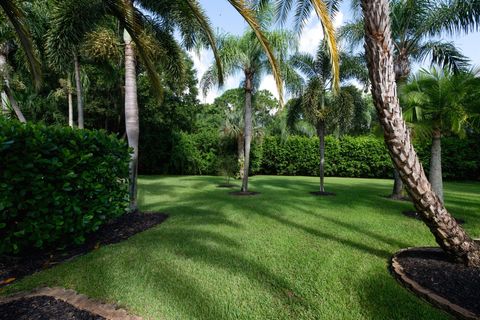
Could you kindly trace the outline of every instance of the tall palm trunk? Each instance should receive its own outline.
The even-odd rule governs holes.
[[[444,201],[443,188],[442,168],[441,153],[441,130],[435,129],[433,132],[432,136],[431,159],[430,163],[429,180],[432,186],[433,191],[436,193],[442,202]]]
[[[437,242],[447,254],[459,261],[463,261],[466,265],[480,267],[480,245],[472,240],[468,235],[457,223],[447,211],[438,195],[433,191],[411,142],[410,135],[402,116],[396,89],[389,11],[389,0],[362,0],[362,7],[365,23],[365,29],[366,53],[372,87],[372,94],[378,117],[383,128],[385,140],[394,163],[420,215],[435,237]]]
[[[84,129],[84,115],[83,96],[83,92],[81,80],[80,67],[78,55],[77,53],[74,53],[74,61],[75,77],[76,85],[77,105],[78,127],[78,128],[83,129]]]
[[[239,175],[242,180],[243,180],[244,174],[245,153],[244,138],[243,134],[238,134],[237,139],[237,149],[239,168]]]
[[[130,173],[129,195],[130,199],[130,210],[133,211],[137,210],[137,190],[138,156],[139,132],[139,118],[137,94],[136,71],[136,58],[131,36],[126,30],[124,30],[125,56],[125,120],[126,132],[129,146],[133,149],[129,167]]]
[[[8,82],[6,82],[4,90],[9,101],[11,106],[20,122],[25,123],[26,123],[26,120],[23,114],[20,109],[16,100],[14,97],[12,92],[9,86]]]
[[[244,154],[245,158],[244,165],[244,175],[242,181],[242,185],[241,192],[248,192],[248,182],[250,159],[250,151],[252,136],[252,102],[253,80],[253,73],[245,72],[245,106],[244,121],[245,125],[244,134]]]
[[[317,133],[319,140],[319,148],[320,162],[319,166],[320,186],[320,192],[325,192],[324,183],[324,175],[325,153],[325,121],[321,120],[319,120],[317,126]]]
[[[73,121],[73,103],[72,90],[71,77],[70,73],[68,73],[67,78],[67,85],[68,105],[68,116],[69,126],[72,127],[74,126]]]

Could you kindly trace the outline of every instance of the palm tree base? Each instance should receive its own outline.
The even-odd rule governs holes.
[[[259,192],[243,191],[237,191],[233,192],[228,193],[233,196],[256,196],[260,194]]]
[[[317,192],[311,192],[309,193],[315,196],[336,196],[336,194],[331,192],[319,191],[315,191]]]
[[[480,276],[478,268],[467,267],[464,263],[454,262],[448,257],[442,249],[430,247],[428,248],[414,248],[404,249],[395,254],[391,259],[390,270],[395,279],[418,296],[428,301],[434,306],[448,312],[456,317],[463,319],[480,319],[480,304],[478,301],[478,293],[480,290]]]

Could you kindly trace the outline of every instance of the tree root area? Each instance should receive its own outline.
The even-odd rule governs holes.
[[[480,319],[480,269],[476,268],[470,268],[462,264],[450,260],[446,254],[439,248],[411,248],[399,252],[392,259],[391,270],[397,280],[410,289],[415,293],[430,302],[434,305],[453,314],[458,317],[468,319]]]
[[[0,320],[104,320],[105,318],[101,316],[93,314],[88,311],[79,309],[68,303],[48,296],[36,296],[34,297],[24,298],[5,303],[6,304],[0,304]]]
[[[18,279],[36,272],[50,267],[97,249],[101,246],[121,242],[138,233],[153,227],[161,223],[167,219],[168,215],[163,213],[145,213],[136,212],[126,214],[100,227],[100,229],[86,237],[86,241],[83,245],[69,247],[63,250],[45,251],[37,251],[25,253],[21,256],[0,256],[0,287],[7,285]]]
[[[315,191],[317,192],[311,192],[309,193],[315,196],[336,196],[336,194],[331,192],[319,191]]]

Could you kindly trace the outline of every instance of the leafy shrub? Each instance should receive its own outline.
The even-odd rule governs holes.
[[[63,247],[73,243],[82,243],[88,233],[96,230],[105,222],[124,213],[128,202],[128,171],[129,151],[125,142],[101,131],[79,130],[69,128],[27,124],[21,124],[15,121],[0,120],[0,253],[17,253],[28,249],[37,248]]]

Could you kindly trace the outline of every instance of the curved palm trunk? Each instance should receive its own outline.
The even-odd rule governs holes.
[[[385,140],[390,154],[411,197],[417,210],[435,237],[437,242],[447,254],[458,261],[462,261],[469,266],[480,267],[480,245],[472,240],[465,231],[461,228],[444,207],[442,202],[432,189],[417,155],[412,145],[407,127],[403,120],[396,89],[394,66],[392,52],[392,43],[390,27],[389,4],[388,0],[362,0],[362,6],[365,22],[365,46],[372,89],[372,94],[379,119],[383,128]]]
[[[9,101],[11,106],[15,113],[19,121],[23,123],[26,123],[26,120],[18,105],[18,104],[12,93],[8,83],[8,81],[5,85],[5,90],[4,88],[7,97]]]
[[[429,180],[432,186],[433,191],[436,193],[442,202],[444,201],[443,188],[442,168],[441,153],[441,132],[439,129],[435,129],[432,135],[431,159],[430,163]]]
[[[67,76],[67,85],[68,105],[68,117],[69,126],[72,127],[74,126],[73,121],[73,104],[72,89],[70,72]]]
[[[84,129],[84,116],[83,95],[82,97],[83,91],[81,81],[80,66],[79,62],[78,55],[77,53],[74,53],[74,59],[75,79],[76,83],[77,105],[78,127],[78,128],[83,129]]]
[[[133,211],[137,210],[137,189],[138,155],[139,131],[139,119],[137,93],[136,72],[136,63],[135,54],[131,37],[125,29],[124,33],[125,51],[125,118],[126,132],[129,146],[133,149],[129,167],[130,173],[129,197],[130,199],[130,210]]]
[[[237,149],[239,168],[239,175],[242,180],[243,180],[244,174],[245,153],[244,140],[243,134],[239,134],[237,137]]]
[[[317,133],[319,140],[319,146],[320,162],[319,166],[320,186],[320,192],[325,192],[324,183],[324,174],[325,152],[325,122],[323,121],[318,121],[317,128]]]
[[[241,192],[248,192],[248,181],[249,171],[250,155],[250,151],[252,136],[252,102],[253,80],[253,74],[246,72],[245,75],[245,107],[244,120],[245,124],[244,135],[244,154],[245,158],[244,165],[244,175],[242,181],[242,185]]]

